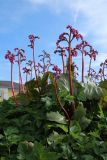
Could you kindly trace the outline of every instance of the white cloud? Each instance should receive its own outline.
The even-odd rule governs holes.
[[[104,46],[107,45],[107,22],[106,18],[107,14],[107,0],[28,0],[33,6],[33,8],[35,4],[35,7],[43,5],[45,5],[54,10],[52,11],[55,12],[56,10],[56,14],[59,10],[61,12],[66,11],[70,12],[68,13],[73,15],[74,24],[75,23],[79,24],[78,25],[78,28],[80,28],[80,31],[85,33],[85,35],[91,34],[90,35],[95,39],[95,43],[97,46],[97,42],[99,46],[100,41],[102,46],[102,42]],[[80,23],[80,24],[78,23],[79,21]],[[106,48],[107,50],[107,47],[105,47]],[[82,20],[82,24],[81,22]]]
[[[6,9],[7,8],[1,8],[0,15],[0,20],[2,25],[2,19],[5,19],[5,21],[10,21],[18,23],[22,20],[23,17],[35,11],[40,10],[40,7],[43,6],[48,7],[48,9],[54,13],[60,13],[67,12],[72,15],[70,21],[73,20],[74,24],[77,24],[77,26],[80,30],[80,32],[84,33],[84,37],[85,36],[91,35],[91,38],[93,35],[93,40],[95,37],[95,45],[99,45],[100,41],[102,45],[102,42],[105,46],[107,43],[107,23],[106,19],[107,11],[107,0],[22,0],[22,6],[20,2],[17,7],[14,2],[13,4],[12,2],[12,6],[14,6],[12,10],[12,14],[11,15],[11,11]],[[2,28],[0,28],[1,32],[4,31],[2,26]],[[20,7],[19,5],[20,3]]]

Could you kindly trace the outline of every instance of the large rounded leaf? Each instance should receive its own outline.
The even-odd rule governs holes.
[[[47,120],[59,123],[64,124],[66,124],[66,121],[64,116],[62,115],[57,111],[58,112],[51,112],[47,113]]]
[[[66,73],[62,74],[61,74],[59,79],[57,81],[58,87],[60,91],[63,91],[70,92],[69,78],[68,74]],[[76,81],[78,80],[72,79],[73,87],[73,96],[79,97],[77,96],[81,94],[80,93],[84,90],[83,89],[82,85],[78,82]]]
[[[87,99],[92,100],[92,99],[99,100],[101,98],[102,94],[102,89],[98,86],[92,81],[91,80],[87,80],[87,83],[83,84],[84,88],[84,92],[86,96]]]

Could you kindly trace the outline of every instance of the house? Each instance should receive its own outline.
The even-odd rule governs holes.
[[[11,81],[0,81],[0,101],[4,100],[3,99],[7,100],[9,97],[13,96],[12,93],[11,85]],[[14,89],[15,95],[17,95],[19,91],[19,84],[15,82],[14,83]]]

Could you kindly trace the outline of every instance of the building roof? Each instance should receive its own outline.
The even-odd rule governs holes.
[[[11,81],[0,81],[0,88],[6,88],[11,89]],[[14,89],[18,89],[19,87],[19,83],[14,82]]]

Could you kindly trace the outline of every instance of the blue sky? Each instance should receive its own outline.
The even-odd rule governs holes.
[[[107,0],[50,0],[9,0],[3,1],[5,0],[0,0],[0,58],[0,80],[10,80],[10,65],[7,60],[3,59],[5,54],[8,49],[12,51],[16,47],[26,49],[26,55],[28,60],[32,58],[31,50],[27,46],[29,43],[28,39],[28,35],[32,33],[40,36],[40,40],[36,41],[36,58],[44,49],[48,52],[52,54],[52,60],[59,65],[59,59],[54,57],[56,56],[53,53],[55,46],[56,41],[58,38],[59,34],[65,31],[68,24],[69,24],[78,29],[80,33],[84,35],[84,39],[88,41],[95,49],[99,51],[99,56],[97,57],[97,61],[92,65],[97,68],[98,68],[100,62],[104,60],[107,56],[107,17],[106,19],[107,13]],[[14,81],[18,81],[18,73],[17,68],[15,65],[14,74]],[[80,56],[77,60],[78,65],[79,64]],[[86,68],[87,66],[87,59],[86,61]]]

